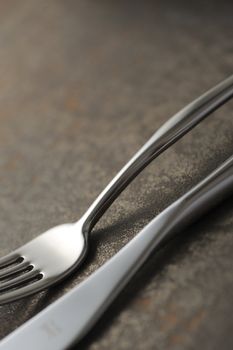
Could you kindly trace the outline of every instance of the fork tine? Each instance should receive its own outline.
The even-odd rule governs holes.
[[[33,270],[31,271],[30,271],[14,278],[8,281],[1,283],[0,284],[0,293],[6,289],[8,290],[9,288],[16,287],[20,287],[21,284],[25,282],[29,282],[38,276],[39,276],[40,272],[37,270]]]
[[[23,286],[17,289],[14,289],[10,290],[5,293],[0,293],[0,305],[5,304],[22,298],[22,293],[25,297],[26,296],[41,290],[41,288],[42,284],[45,288],[46,286],[47,285],[42,282],[43,278],[43,275],[40,273],[38,273],[38,278],[41,274],[41,278],[37,280],[32,283],[25,286]]]
[[[18,258],[20,258],[20,255],[18,253],[14,252],[13,252],[9,254],[0,258],[0,268],[3,268],[17,261]]]
[[[16,265],[10,266],[2,271],[1,273],[0,271],[0,279],[4,278],[9,277],[14,274],[16,273],[23,272],[28,268],[31,266],[33,269],[33,265],[32,265],[28,262],[24,260],[25,261],[23,261]]]

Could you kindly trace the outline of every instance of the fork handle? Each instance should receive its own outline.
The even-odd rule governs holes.
[[[84,215],[82,219],[84,232],[88,233],[113,202],[134,178],[154,159],[179,139],[203,120],[211,113],[227,101],[233,96],[233,75],[228,78],[195,100],[167,121],[163,126],[158,129],[155,133],[121,170],[101,193]]]
[[[153,220],[134,238],[113,257],[83,282],[41,312],[3,340],[0,345],[0,349],[5,350],[13,350],[17,348],[21,348],[25,350],[39,350],[43,349],[58,350],[62,350],[81,339],[96,322],[136,272],[146,260],[154,249],[158,247],[163,241],[182,228],[199,217],[201,215],[233,192],[233,156],[195,187],[171,205]]]

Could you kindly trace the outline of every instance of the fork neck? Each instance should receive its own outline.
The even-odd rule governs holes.
[[[219,84],[188,105],[165,123],[130,160],[120,171],[100,194],[81,219],[83,230],[85,232],[90,232],[94,226],[113,202],[128,185],[149,163],[179,139],[227,101],[233,97],[233,75]]]

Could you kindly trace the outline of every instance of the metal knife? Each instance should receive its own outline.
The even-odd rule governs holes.
[[[185,226],[193,221],[233,192],[233,155],[230,158],[201,182],[156,217],[134,238],[113,257],[83,282],[28,321],[1,341],[0,346],[0,350],[13,350],[17,349],[32,350],[39,350],[43,349],[56,350],[64,350],[74,343],[79,341],[90,329],[97,321],[107,308],[153,251],[159,245]]]

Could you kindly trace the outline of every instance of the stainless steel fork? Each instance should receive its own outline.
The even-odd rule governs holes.
[[[88,238],[92,228],[112,203],[132,180],[154,159],[205,118],[216,109],[230,99],[233,95],[233,75],[188,105],[164,124],[132,158],[114,178],[78,222],[71,224],[66,224],[54,227],[18,249],[12,253],[0,259],[0,304],[16,300],[38,291],[58,282],[70,273],[81,264],[88,250]]]

